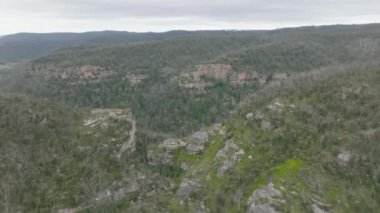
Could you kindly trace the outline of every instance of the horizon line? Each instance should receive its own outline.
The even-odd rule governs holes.
[[[158,31],[139,31],[119,30],[115,30],[109,29],[99,30],[77,31],[58,31],[44,32],[40,32],[22,31],[13,33],[5,34],[0,35],[0,37],[10,36],[20,34],[75,34],[79,34],[99,32],[121,32],[141,34],[152,33],[162,34],[172,32],[181,32],[179,31],[188,32],[200,32],[205,31],[203,32],[227,31],[231,31],[231,32],[235,31],[240,32],[247,31],[272,31],[289,29],[306,28],[310,27],[310,28],[314,27],[318,28],[318,27],[341,26],[358,26],[373,25],[380,24],[380,22],[370,22],[366,23],[362,23],[342,24],[338,23],[334,24],[309,25],[288,26],[270,28],[242,29],[230,29],[226,28],[216,29],[197,29],[191,30],[181,29],[177,29]]]

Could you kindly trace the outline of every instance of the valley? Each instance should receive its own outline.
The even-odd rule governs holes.
[[[380,123],[380,24],[308,27],[261,31],[174,31],[163,33],[95,32],[74,35],[54,34],[51,47],[45,41],[47,35],[12,35],[0,38],[0,172],[0,212],[7,212],[209,212],[315,212],[377,212],[380,207],[380,159],[379,155]],[[31,39],[43,43],[38,51],[30,51]],[[15,41],[25,45],[11,51],[5,51],[5,47],[12,47]]]

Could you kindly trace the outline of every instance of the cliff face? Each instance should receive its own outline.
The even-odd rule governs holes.
[[[196,71],[192,71],[174,76],[171,81],[177,83],[182,87],[189,89],[193,89],[204,90],[205,88],[213,86],[213,83],[210,81],[217,80],[222,81],[230,84],[236,86],[241,86],[245,84],[254,84],[263,85],[267,83],[268,76],[264,74],[259,74],[254,71],[234,71],[230,65],[226,64],[204,64],[200,65],[196,65],[194,69]],[[286,75],[285,73],[280,75]],[[274,80],[279,80],[278,78]]]
[[[207,77],[219,80],[227,80],[231,74],[232,73],[232,69],[230,65],[222,64],[204,64],[202,65],[197,65],[195,68],[196,71],[192,72],[193,77],[197,80],[198,79],[201,77]]]
[[[46,81],[51,80],[69,80],[73,82],[77,81],[86,80],[98,80],[105,79],[112,76],[114,73],[113,71],[109,71],[104,68],[100,66],[87,65],[77,66],[60,66],[52,64],[42,66],[31,64],[27,68],[27,72],[31,75],[42,79]]]

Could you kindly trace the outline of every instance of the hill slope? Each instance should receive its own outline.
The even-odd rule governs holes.
[[[64,48],[26,64],[0,64],[0,175],[0,203],[0,212],[269,212],[377,212],[379,208],[380,175],[378,154],[380,134],[380,66],[378,60],[380,53],[380,29],[378,25],[340,26],[316,28],[311,27],[267,32],[260,35],[209,35],[198,37],[185,37],[129,44],[110,44]]]
[[[0,170],[1,174],[0,181],[0,212],[15,212],[19,211],[26,212],[50,212],[61,206],[66,207],[81,204],[86,202],[105,187],[122,181],[125,175],[129,175],[129,181],[135,174],[133,168],[128,165],[122,165],[120,161],[136,149],[135,144],[136,124],[130,111],[126,109],[95,109],[90,111],[86,109],[69,109],[64,107],[17,98],[0,97],[0,113],[1,157]],[[129,187],[128,183],[123,187]]]
[[[180,37],[200,37],[216,35],[228,36],[229,35],[254,35],[263,33],[263,31],[246,31],[242,32],[224,31],[197,31],[193,32],[185,31],[172,31],[164,33],[137,33],[118,31],[103,31],[101,32],[71,33],[22,33],[4,36],[0,37],[0,63],[12,62],[16,62],[34,59],[40,57],[60,48],[66,47],[83,45],[86,46],[110,44],[114,44],[138,42],[158,40],[169,39]]]
[[[271,81],[282,80],[301,72],[307,72],[325,67],[349,63],[379,56],[380,36],[378,25],[369,27],[362,27],[359,32],[356,27],[315,31],[294,29],[287,32],[274,31],[258,36],[208,36],[200,38],[183,38],[124,45],[113,45],[89,47],[65,48],[33,61],[28,65],[26,82],[36,81],[39,89],[23,88],[28,92],[33,91],[35,96],[47,98],[53,101],[61,101],[75,105],[114,108],[130,107],[145,128],[152,131],[183,135],[216,121],[227,114],[245,96]],[[18,89],[25,87],[23,83]]]
[[[376,212],[379,207],[379,158],[377,154],[380,136],[380,95],[379,91],[380,71],[378,63],[336,67],[295,77],[280,84],[274,82],[244,101],[232,115],[221,123],[201,130],[187,137],[167,139],[158,143],[150,143],[144,148],[144,139],[137,133],[135,154],[118,157],[124,141],[135,133],[132,115],[127,110],[107,109],[100,110],[72,109],[63,108],[48,104],[14,98],[1,98],[0,134],[2,139],[1,172],[6,175],[1,176],[1,208],[10,211],[46,212],[54,210],[88,212],[165,212],[255,212],[265,209],[272,212],[315,212],[324,210],[331,212]]]
[[[150,163],[171,168],[170,172],[181,171],[174,178],[177,184],[174,189],[160,192],[153,196],[149,196],[128,207],[128,211],[159,212],[163,211],[176,212],[354,212],[377,212],[379,208],[379,171],[378,166],[380,159],[378,155],[380,132],[379,114],[380,90],[379,86],[380,72],[378,65],[364,70],[360,66],[342,69],[331,69],[324,72],[290,81],[285,86],[273,87],[248,99],[239,109],[220,125],[215,125],[189,137],[166,140],[149,148],[152,154]],[[105,211],[122,212],[126,210],[121,203],[100,207],[92,207],[91,211]],[[205,148],[195,149],[201,142]]]

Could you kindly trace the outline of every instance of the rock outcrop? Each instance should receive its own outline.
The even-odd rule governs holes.
[[[205,205],[203,201],[199,201],[197,202],[192,202],[190,205],[190,212],[203,213],[209,213],[211,212],[210,209],[208,209]]]
[[[226,129],[222,124],[218,123],[214,124],[210,127],[210,128],[208,132],[209,135],[214,135],[218,134],[222,136],[225,136],[226,134]]]
[[[84,125],[93,128],[97,126],[99,126],[102,128],[106,128],[110,125],[110,121],[115,120],[122,120],[131,121],[133,118],[133,116],[129,109],[92,109],[91,112],[90,116],[84,120]]]
[[[205,145],[208,140],[208,136],[207,132],[199,131],[186,138],[179,139],[171,138],[166,139],[162,142],[156,147],[152,149],[148,150],[148,154],[149,164],[157,166],[158,165],[170,165],[173,163],[172,158],[170,152],[176,149],[182,148],[186,148],[189,154],[195,154],[203,150]]]
[[[170,152],[177,149],[185,148],[189,154],[196,154],[204,150],[205,146],[209,141],[209,137],[216,135],[225,136],[227,131],[225,127],[221,123],[216,123],[211,126],[207,131],[199,131],[194,133],[188,137],[182,138],[168,138],[163,141],[157,145],[154,145],[150,147],[147,153],[150,165],[155,165],[153,166],[162,165],[173,165],[173,158]],[[180,167],[184,170],[188,170],[189,166],[187,163],[183,162]]]
[[[186,147],[189,153],[193,154],[198,152],[204,149],[204,146],[208,139],[207,133],[203,132],[197,132],[187,138],[181,139],[170,138],[166,139],[158,145],[157,149],[148,151],[148,158],[151,165],[172,165],[172,157],[169,153],[173,150],[181,148]],[[183,168],[188,168],[187,166]]]
[[[193,154],[203,150],[204,148],[204,146],[208,140],[208,134],[205,132],[204,132],[198,131],[200,132],[196,132],[192,135],[186,139],[187,144],[186,149],[187,149],[189,153]]]
[[[313,204],[312,207],[313,213],[329,213],[329,212],[322,209],[316,204]]]
[[[147,155],[149,162],[149,164],[153,166],[166,165],[171,165],[173,162],[173,158],[167,150],[159,150],[151,149],[147,151]]]
[[[74,213],[82,209],[79,208],[77,209],[72,208],[74,209],[60,209],[59,208],[58,213]]]
[[[207,77],[220,80],[227,80],[231,74],[232,70],[232,68],[230,65],[224,64],[204,64],[202,65],[197,65],[195,69],[196,69],[196,71],[192,73],[194,79],[198,79],[201,77]]]
[[[102,67],[99,66],[85,65],[78,68],[74,68],[73,71],[74,72],[65,72],[66,75],[70,75],[72,77],[82,78],[86,79],[93,78],[104,78],[109,76],[113,74],[113,72],[107,71]],[[75,72],[76,71],[78,72]]]
[[[239,162],[241,158],[244,154],[244,150],[239,148],[236,144],[230,141],[225,143],[225,147],[219,150],[216,155],[214,159],[214,160],[218,162],[222,161],[222,165],[217,169],[217,176],[221,177],[229,169],[233,167]]]
[[[169,151],[183,147],[184,147],[188,144],[186,142],[181,139],[169,138],[167,139],[166,139],[161,143],[159,144],[159,148],[164,150]]]
[[[272,206],[273,204],[285,202],[283,200],[279,200],[279,198],[282,194],[281,192],[275,189],[273,183],[269,183],[268,185],[259,189],[255,190],[255,191],[249,198],[247,204],[247,208],[246,213],[277,213],[277,212]]]
[[[277,99],[276,99],[272,102],[274,103],[269,104],[267,107],[267,109],[272,110],[270,111],[281,113],[284,111],[285,105],[282,103]]]
[[[339,162],[339,163],[343,164],[347,164],[352,158],[352,154],[353,155],[350,151],[346,150],[341,150],[337,157],[337,158]]]
[[[180,168],[185,171],[187,171],[189,168],[190,167],[188,163],[184,162],[180,165]]]
[[[84,125],[89,128],[88,133],[97,135],[108,134],[109,129],[112,129],[114,137],[110,141],[116,141],[120,147],[116,154],[117,158],[121,158],[122,154],[129,154],[135,151],[135,137],[137,130],[136,120],[134,119],[133,115],[130,110],[126,109],[95,109],[91,111],[90,116],[83,121]]]
[[[254,118],[254,114],[252,113],[247,113],[245,117],[246,117],[247,120],[252,120]]]
[[[86,64],[88,65],[76,66],[62,67],[51,65],[46,65],[42,67],[34,66],[29,68],[29,73],[35,76],[39,76],[41,78],[45,80],[56,79],[68,79],[72,80],[72,83],[76,83],[81,82],[84,80],[88,80],[93,81],[100,80],[111,76],[115,73],[113,71],[107,70],[103,67],[99,66],[90,65]]]
[[[129,81],[130,85],[135,86],[137,86],[142,83],[142,81],[148,77],[147,75],[138,75],[132,74],[128,74],[126,75],[125,75],[123,79]]]
[[[180,185],[176,193],[177,198],[178,198],[182,200],[188,199],[192,194],[200,190],[201,186],[198,182],[188,179],[185,178]]]
[[[251,81],[256,81],[260,86],[267,83],[267,75],[260,75],[256,72],[252,71],[238,71],[240,72],[233,71],[232,66],[227,64],[203,64],[201,65],[196,65],[193,70],[174,77],[171,80],[174,82],[178,83],[179,86],[190,89],[195,89],[202,90],[205,88],[213,85],[213,83],[204,78],[219,80],[229,82],[234,85],[241,85],[245,83]]]
[[[279,81],[286,80],[288,78],[288,74],[286,73],[274,73],[272,79],[273,77],[273,80]]]
[[[135,151],[136,149],[135,140],[136,130],[137,132],[136,121],[134,117],[131,122],[132,126],[131,130],[129,132],[129,136],[128,140],[124,143],[120,149],[118,155],[116,156],[120,159],[122,155],[126,153],[129,154]]]
[[[271,122],[264,120],[262,120],[260,125],[262,129],[267,130],[272,128],[272,126]]]

